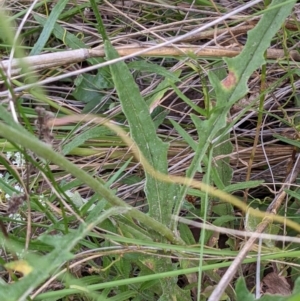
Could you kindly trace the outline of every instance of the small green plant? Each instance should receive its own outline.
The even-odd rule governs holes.
[[[210,297],[203,292],[210,291],[214,286],[201,287],[203,278],[207,277],[216,284],[221,278],[214,270],[230,266],[232,258],[237,255],[237,250],[230,249],[219,250],[206,247],[213,233],[202,229],[199,240],[195,238],[190,228],[176,219],[187,205],[185,199],[188,192],[200,198],[200,208],[193,207],[188,215],[221,226],[235,227],[234,206],[246,211],[248,205],[231,195],[238,190],[257,187],[263,181],[253,181],[231,184],[233,172],[228,155],[233,151],[229,133],[233,123],[228,122],[227,118],[231,109],[248,91],[247,83],[251,75],[265,63],[264,55],[272,40],[291,11],[296,1],[284,1],[274,0],[264,11],[259,22],[248,34],[247,43],[239,56],[225,60],[221,72],[209,71],[208,76],[212,90],[207,96],[208,108],[197,108],[176,86],[182,79],[182,71],[172,72],[152,62],[136,61],[128,64],[123,61],[108,63],[119,58],[117,51],[113,46],[95,0],[78,6],[69,12],[64,11],[69,1],[61,0],[56,3],[48,19],[37,15],[33,18],[44,27],[29,54],[36,55],[46,48],[50,38],[55,36],[55,43],[61,43],[73,49],[86,48],[85,44],[78,37],[64,29],[58,20],[65,20],[72,17],[84,7],[91,7],[97,21],[96,27],[103,40],[106,59],[90,58],[87,62],[92,66],[104,64],[95,74],[84,74],[77,78],[72,96],[76,99],[85,98],[83,112],[100,113],[75,116],[74,112],[53,103],[42,90],[30,85],[27,91],[38,104],[45,104],[57,113],[56,120],[48,116],[39,126],[35,126],[31,119],[42,118],[31,109],[36,103],[26,104],[25,99],[14,92],[14,85],[24,86],[31,77],[25,77],[12,82],[1,68],[1,76],[7,89],[15,96],[14,103],[22,120],[22,124],[16,123],[5,105],[0,105],[0,135],[10,143],[10,147],[21,152],[27,163],[27,184],[15,170],[2,160],[10,173],[25,190],[28,203],[22,205],[20,211],[26,219],[19,222],[19,230],[6,236],[4,232],[0,234],[2,242],[9,254],[15,255],[8,263],[2,260],[2,265],[11,273],[12,283],[0,282],[0,300],[60,300],[75,296],[83,300],[190,300],[194,297]],[[193,107],[195,113],[190,114],[197,136],[196,141],[190,134],[187,129],[174,120],[168,122],[194,154],[184,176],[172,176],[169,171],[168,153],[171,145],[170,139],[158,134],[158,128],[167,116],[158,110],[153,110],[157,100],[172,88]],[[82,154],[104,158],[113,144],[129,148],[122,163],[109,163],[108,171],[101,179],[101,173],[76,166],[69,156]],[[143,189],[146,210],[140,210],[119,197],[114,186],[120,178],[125,182],[144,182]],[[154,73],[162,78],[152,95],[143,97],[130,69],[148,73]],[[237,284],[236,293],[229,287],[222,297],[233,300],[252,300],[241,279]],[[109,116],[103,115],[97,105],[107,97],[107,91],[114,89],[117,93],[103,106],[110,110],[120,105],[121,110]],[[127,177],[127,170],[134,164],[141,164],[140,174]],[[42,202],[39,197],[39,182],[48,184]],[[87,186],[91,192],[87,197],[80,197],[78,190]],[[275,259],[278,254],[262,254],[261,260]],[[75,268],[84,263],[88,268],[76,274]],[[256,262],[256,254],[250,254],[245,262]],[[186,285],[179,286],[178,279],[180,275],[185,277]],[[53,124],[54,135],[43,140]],[[200,172],[205,174],[201,182],[193,179]],[[8,48],[13,46],[12,36],[7,34]],[[58,279],[60,285],[48,288],[54,279]],[[64,137],[58,147],[54,142],[60,135]],[[0,21],[7,32],[11,31],[10,25]],[[296,286],[293,297],[285,300],[294,300],[299,293]],[[19,278],[13,271],[21,272],[24,276]],[[298,230],[300,225],[287,221]],[[209,5],[208,1],[197,1],[202,5]],[[12,220],[8,217],[4,217],[3,224]],[[215,220],[210,220],[210,212],[214,213]],[[216,162],[212,159],[216,156],[222,157]],[[210,256],[220,256],[210,262]],[[0,16],[1,20],[8,20],[7,16]],[[35,131],[40,132],[41,136],[36,138]],[[255,214],[256,210],[249,210],[248,214]],[[29,70],[25,63],[22,70]],[[267,295],[260,300],[269,300]],[[124,155],[116,152],[115,157]],[[86,150],[80,147],[86,143]],[[259,219],[264,215],[258,212]],[[108,120],[113,117],[118,121]],[[298,251],[293,256],[300,256]],[[223,201],[216,205],[211,203]]]

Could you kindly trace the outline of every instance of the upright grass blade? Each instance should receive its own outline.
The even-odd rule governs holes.
[[[48,40],[51,34],[55,24],[61,13],[69,1],[67,0],[60,0],[55,6],[52,10],[49,17],[46,22],[38,40],[32,49],[30,53],[30,55],[35,55],[40,53],[44,47]]]
[[[86,141],[89,139],[95,138],[98,137],[102,137],[108,134],[111,134],[111,131],[104,127],[100,127],[95,128],[91,128],[78,135],[73,139],[69,142],[63,146],[62,152],[64,155],[69,154],[72,150],[81,145]]]
[[[56,23],[54,26],[52,33],[56,38],[60,40],[68,47],[72,49],[78,49],[85,48],[87,47],[85,43],[79,38],[75,35],[71,33],[64,28],[60,25]],[[37,22],[43,26],[45,26],[47,21],[47,19],[42,17],[38,15],[33,16]],[[91,58],[86,60],[91,64],[97,64],[103,62],[103,58]],[[104,74],[109,73],[105,71],[109,67],[105,67],[98,71],[100,71]]]

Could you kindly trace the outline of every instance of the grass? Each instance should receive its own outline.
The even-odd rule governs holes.
[[[72,2],[61,0],[56,2],[6,3],[0,17],[1,85],[0,128],[2,153],[0,157],[1,221],[2,264],[0,300],[238,300],[245,298],[267,300],[269,292],[274,300],[294,300],[298,299],[299,257],[297,234],[300,230],[298,214],[298,175],[300,168],[298,161],[298,53],[297,46],[299,26],[297,1],[273,1],[235,2],[231,1],[139,2],[112,3],[105,1]],[[273,294],[290,295],[294,296],[277,297]]]

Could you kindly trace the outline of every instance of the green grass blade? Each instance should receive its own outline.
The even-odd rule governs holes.
[[[107,200],[112,206],[128,207],[128,205],[120,199],[114,195],[114,193],[93,177],[69,161],[63,156],[53,150],[47,145],[39,140],[24,129],[21,125],[14,123],[10,126],[0,122],[0,134],[5,138],[9,140],[13,140],[13,142],[33,151],[39,156],[56,164],[80,180],[85,183],[97,193]],[[131,209],[127,214],[132,218],[134,218],[158,233],[174,243],[179,243],[172,232],[172,231],[159,222],[136,209],[129,206]],[[5,120],[11,121],[11,117],[7,111],[0,105],[0,116]]]
[[[177,74],[169,71],[165,68],[156,64],[151,63],[144,61],[140,60],[142,61],[137,61],[131,62],[128,64],[128,68],[149,73],[154,73],[158,74],[167,78],[172,82],[176,82],[180,80],[178,76],[175,75]]]
[[[130,163],[132,159],[132,157],[131,157],[110,177],[106,183],[106,186],[109,187],[117,181],[119,177],[121,177],[122,174],[126,169]]]
[[[166,77],[165,79],[161,81],[157,87],[147,96],[146,101],[147,104],[150,109],[151,112],[154,106],[155,108],[158,100],[160,100],[171,87],[171,84],[174,82],[168,77],[169,78]],[[179,77],[180,75],[180,71],[176,71],[178,72],[174,72],[174,75]]]
[[[224,188],[224,192],[231,193],[240,190],[250,189],[251,188],[255,188],[259,186],[264,183],[264,180],[258,180],[256,181],[250,181],[239,183],[228,185],[228,186]]]
[[[50,273],[66,261],[71,259],[74,256],[70,253],[74,246],[97,225],[111,216],[121,214],[128,210],[128,208],[115,207],[101,213],[92,223],[82,225],[75,231],[62,237],[54,236],[56,237],[49,236],[45,236],[46,242],[55,246],[54,250],[48,254],[42,257],[38,257],[30,254],[26,259],[27,263],[33,270],[25,277],[13,284],[9,285],[9,294],[10,300],[25,300],[26,296],[32,292],[34,288],[46,280]],[[0,286],[0,294],[1,300],[7,300],[5,295],[8,285],[1,283]]]
[[[40,53],[46,44],[51,34],[55,24],[61,13],[64,9],[66,5],[69,1],[67,0],[60,0],[55,6],[50,14],[50,15],[45,24],[41,34],[38,40],[32,49],[30,53],[30,55],[36,55]]]
[[[85,141],[98,137],[98,138],[102,136],[102,137],[106,135],[111,134],[111,131],[104,127],[94,127],[96,128],[91,128],[78,135],[73,139],[69,142],[63,146],[62,153],[65,155],[69,154],[72,150],[81,145],[84,144]]]
[[[146,281],[155,280],[161,278],[174,277],[180,275],[186,275],[192,273],[198,272],[198,267],[192,267],[194,268],[180,269],[169,271],[164,273],[160,273],[149,275],[136,277],[128,279],[124,279],[103,283],[96,284],[87,286],[88,290],[98,290],[109,287],[115,287],[128,284],[141,283]],[[281,254],[277,252],[270,255],[262,255],[262,260],[274,259],[278,258],[287,257],[299,257],[299,250],[294,252],[284,252]],[[221,262],[217,263],[211,263],[203,266],[203,270],[201,271],[206,271],[219,269],[223,267],[227,267],[231,265],[231,260]],[[35,301],[42,300],[46,300],[49,296],[49,294],[53,293],[52,298],[55,293],[59,296],[60,291],[56,292],[47,292],[40,295],[33,300],[37,300]],[[251,258],[244,259],[244,263],[250,263],[258,261],[255,257]],[[79,290],[75,288],[71,288],[66,290],[71,294],[76,294]],[[220,250],[217,252],[221,253]]]
[[[54,24],[52,32],[54,36],[64,42],[64,44],[73,49],[86,48],[86,47],[85,43],[78,38],[73,34],[72,34],[64,29],[63,27],[58,24]],[[39,15],[34,15],[34,19],[40,24],[44,27],[45,27],[47,23],[47,19]]]

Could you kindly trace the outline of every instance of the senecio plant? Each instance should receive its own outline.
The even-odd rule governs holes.
[[[106,119],[98,116],[71,116],[67,113],[45,121],[46,126],[55,128],[73,123],[91,122],[96,124],[96,131],[93,127],[93,138],[103,133],[103,129],[119,135],[128,146],[133,156],[138,159],[145,172],[144,190],[148,211],[144,212],[129,205],[117,196],[108,183],[72,163],[65,155],[72,150],[63,149],[59,151],[36,137],[27,124],[16,123],[5,104],[0,104],[0,135],[22,152],[25,159],[53,184],[58,194],[67,200],[67,205],[74,211],[74,216],[69,217],[64,210],[64,204],[60,202],[61,217],[48,210],[46,216],[52,226],[36,239],[32,238],[25,249],[24,240],[13,235],[6,236],[0,231],[1,242],[8,254],[18,254],[6,262],[2,258],[2,263],[10,272],[11,282],[0,281],[0,300],[65,300],[65,296],[78,295],[83,300],[192,300],[191,291],[200,301],[201,277],[206,274],[217,282],[220,278],[213,269],[230,266],[229,260],[219,264],[206,262],[203,257],[208,251],[205,247],[206,231],[201,231],[200,248],[192,236],[189,228],[176,219],[180,213],[189,187],[197,188],[202,192],[200,216],[205,222],[210,195],[225,201],[226,210],[232,210],[234,205],[245,210],[245,205],[234,197],[222,191],[230,184],[232,172],[226,159],[212,169],[212,156],[231,153],[231,143],[227,140],[230,130],[227,117],[231,107],[248,92],[247,82],[251,75],[265,63],[264,55],[273,38],[291,12],[296,1],[274,0],[265,10],[255,28],[248,32],[246,45],[237,57],[224,59],[226,66],[226,75],[221,78],[211,71],[208,76],[216,100],[209,111],[202,110],[202,117],[192,113],[191,117],[198,134],[198,140],[194,141],[177,122],[171,121],[174,127],[194,151],[194,156],[184,178],[169,175],[167,154],[170,146],[157,135],[157,126],[153,120],[148,104],[142,96],[125,61],[117,60],[119,56],[108,38],[95,0],[90,0],[89,5],[93,10],[97,20],[97,28],[103,39],[108,69],[129,129],[129,133]],[[43,25],[43,30],[29,55],[40,55],[52,33],[64,43],[68,43],[68,35],[60,33],[57,21],[68,1],[60,0],[55,3],[47,21],[36,15],[37,22]],[[56,183],[50,167],[52,163],[74,177],[79,184],[88,186],[95,196],[78,206],[66,194],[68,183]],[[75,279],[71,272],[74,263],[80,259],[92,262],[94,253],[101,259],[101,267],[97,275]],[[252,294],[248,293],[242,282],[238,282],[236,293],[230,287],[226,291],[226,298],[240,300],[240,295],[252,300]],[[9,34],[12,30],[9,18],[1,12],[0,21],[6,41],[13,45],[17,42]],[[42,285],[51,281],[52,276],[65,285],[43,292],[39,290]],[[47,98],[42,90],[32,84],[27,92],[42,102]],[[44,208],[48,203],[38,203],[28,190],[28,206]],[[0,74],[8,90],[13,93],[13,86],[3,69]],[[185,275],[189,284],[185,290],[177,285],[179,275]],[[194,174],[202,168],[206,174],[202,182],[193,180]],[[88,248],[87,256],[77,257],[77,251]],[[180,79],[172,73],[171,81],[174,86]],[[23,186],[22,181],[6,163],[7,167]],[[108,273],[113,266],[117,272],[117,277]],[[21,273],[23,277],[17,277],[13,270]],[[191,261],[191,254],[199,260]],[[222,148],[214,148],[221,142]],[[251,187],[250,181],[244,188]],[[102,241],[98,246],[94,241]],[[18,82],[21,87],[26,84]],[[93,251],[95,244],[99,247]]]

